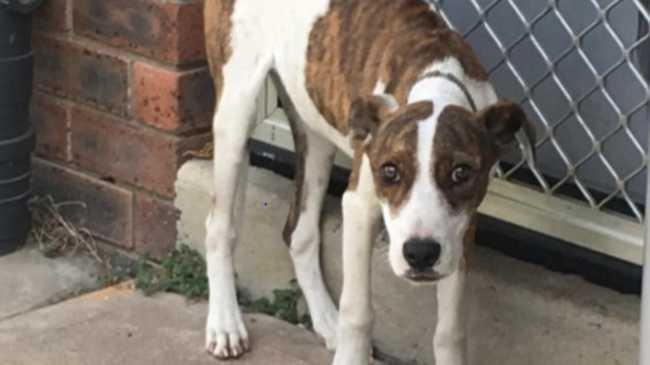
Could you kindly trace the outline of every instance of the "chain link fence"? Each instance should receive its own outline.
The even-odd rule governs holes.
[[[648,0],[551,0],[547,1],[483,0],[430,0],[450,24],[465,36],[487,68],[500,96],[521,103],[536,126],[538,136],[536,141],[537,163],[531,167],[520,154],[510,156],[501,163],[498,174],[502,179],[523,183],[547,194],[581,202],[596,210],[622,215],[642,223],[646,181],[649,91],[647,79],[650,63],[648,26],[650,19]]]

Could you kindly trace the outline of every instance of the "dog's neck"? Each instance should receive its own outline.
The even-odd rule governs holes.
[[[441,78],[446,80],[455,85],[459,89],[463,92],[472,111],[475,113],[477,112],[476,104],[474,98],[469,90],[465,84],[457,77],[451,73],[439,71],[431,71],[420,77],[420,80],[436,78]]]
[[[458,105],[474,113],[498,100],[495,92],[489,81],[483,81],[475,80],[467,76],[462,67],[459,61],[453,58],[448,58],[442,61],[434,63],[421,72],[419,77],[410,90],[408,97],[408,103],[412,103],[420,101],[431,101],[434,106],[434,114],[442,110],[448,105]]]
[[[408,98],[408,103],[412,103],[420,101],[430,101],[434,103],[434,110],[440,109],[445,105],[450,104],[454,104],[468,108],[470,110],[476,110],[476,102],[471,91],[465,83],[466,78],[461,66],[455,59],[450,58],[440,62],[436,62],[424,70],[417,79],[410,91]]]

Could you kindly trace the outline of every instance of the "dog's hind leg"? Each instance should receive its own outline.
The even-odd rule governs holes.
[[[233,32],[232,39],[236,46],[225,64],[221,65],[222,60],[212,55],[224,49],[220,44],[214,44],[208,39],[208,51],[211,58],[211,69],[217,89],[217,109],[213,122],[214,146],[214,197],[213,206],[206,223],[206,255],[209,284],[209,311],[206,328],[206,348],[210,353],[219,358],[225,359],[239,356],[249,348],[249,339],[237,302],[233,262],[233,250],[238,239],[240,218],[244,191],[246,185],[245,174],[248,158],[246,144],[254,123],[253,117],[255,113],[256,99],[272,64],[272,57],[266,57],[257,45],[261,43],[254,38],[255,34],[237,34]]]
[[[328,348],[332,350],[336,347],[337,311],[333,301],[324,284],[320,261],[320,222],[323,200],[326,193],[335,151],[334,145],[293,119],[292,126],[296,148],[297,161],[296,168],[296,178],[297,190],[284,231],[284,238],[289,246],[295,269],[296,276],[307,301],[315,331],[325,339]]]
[[[294,141],[296,157],[296,193],[283,232],[283,238],[289,247],[295,270],[295,274],[307,301],[315,331],[325,339],[328,348],[333,350],[336,346],[337,312],[335,305],[324,284],[320,260],[320,244],[321,240],[320,223],[323,202],[326,192],[334,159],[336,148],[333,144],[307,127],[297,111],[279,76],[275,71],[270,73],[290,122]]]

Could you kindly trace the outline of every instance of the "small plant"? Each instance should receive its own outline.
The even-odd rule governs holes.
[[[240,303],[246,311],[256,313],[262,313],[267,314],[296,325],[300,325],[308,329],[312,329],[311,319],[309,314],[300,314],[299,307],[299,303],[303,295],[301,290],[298,285],[297,281],[294,279],[290,281],[290,287],[286,289],[277,289],[273,290],[273,301],[263,297],[253,301],[242,300],[240,295]]]
[[[186,245],[182,245],[181,247],[174,250],[164,258],[158,267],[152,263],[147,255],[140,259],[136,267],[136,287],[148,295],[152,294],[158,291],[171,292],[177,293],[192,299],[203,299],[208,297],[208,283],[205,262],[199,253],[191,249]]]
[[[183,295],[191,299],[208,299],[208,280],[206,274],[206,263],[200,254],[186,245],[182,245],[174,250],[157,265],[152,262],[147,255],[140,259],[136,266],[135,274],[136,288],[141,290],[147,295],[151,295],[158,291],[171,292]],[[238,287],[237,292],[238,302],[247,313],[263,313],[306,328],[311,329],[311,317],[307,314],[300,314],[299,303],[303,295],[295,279],[290,282],[289,288],[273,290],[273,299],[263,298],[255,299],[245,290]]]

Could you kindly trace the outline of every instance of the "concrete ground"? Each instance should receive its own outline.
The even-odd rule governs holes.
[[[26,365],[147,364],[180,365],[220,364],[203,350],[204,321],[207,312],[206,303],[192,303],[177,295],[163,294],[147,297],[133,290],[133,285],[128,283],[101,290],[100,266],[93,259],[83,256],[46,258],[34,246],[28,246],[20,251],[0,258],[0,365]],[[236,362],[243,365],[317,365],[330,363],[331,355],[313,333],[267,316],[249,315],[246,319],[256,351]]]
[[[469,296],[471,308],[468,314],[470,330],[470,364],[529,365],[567,364],[576,365],[633,364],[637,362],[638,345],[639,297],[621,294],[586,282],[579,277],[551,272],[541,267],[518,261],[478,246],[470,265]],[[250,168],[244,228],[236,257],[239,284],[256,296],[269,295],[274,288],[285,287],[294,276],[286,248],[280,236],[294,188],[291,182],[268,171]],[[414,287],[394,277],[381,250],[387,242],[378,241],[379,248],[373,260],[373,302],[376,313],[374,340],[379,350],[393,359],[388,363],[433,364],[431,341],[436,320],[435,289],[428,287]],[[179,173],[176,206],[182,210],[180,226],[182,240],[199,250],[203,250],[204,224],[210,201],[212,171],[210,162],[193,161],[184,165]],[[325,277],[333,295],[338,296],[341,286],[340,255],[341,216],[338,199],[329,197],[326,202],[322,230]]]
[[[51,259],[44,257],[34,245],[29,245],[12,254],[0,257],[0,322],[8,319],[63,300],[100,287],[100,272],[99,265],[94,260],[84,256],[66,257]]]
[[[6,320],[0,320],[0,363],[4,365],[85,365],[89,364],[104,365],[152,364],[167,365],[211,365],[223,363],[209,356],[203,349],[203,328],[206,311],[206,303],[189,303],[178,295],[162,294],[147,298],[136,292],[128,285],[122,285],[95,292],[51,306]],[[251,315],[246,318],[255,351],[242,357],[236,364],[247,365],[313,365],[328,364],[331,360],[331,355],[321,344],[315,335],[299,328],[266,316]]]

